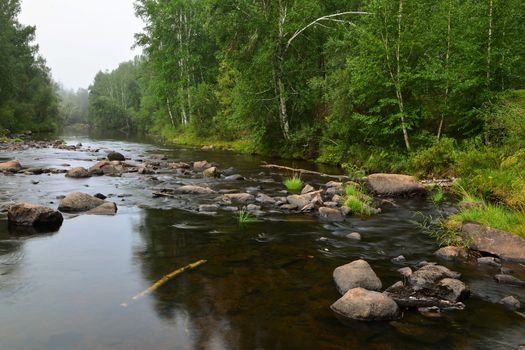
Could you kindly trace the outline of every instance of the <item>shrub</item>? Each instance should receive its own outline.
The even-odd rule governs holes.
[[[431,177],[435,178],[440,177],[450,177],[452,174],[451,170],[455,163],[456,144],[454,139],[444,137],[439,140],[436,140],[431,147],[421,149],[412,154],[410,158],[410,165],[416,175],[426,177]]]

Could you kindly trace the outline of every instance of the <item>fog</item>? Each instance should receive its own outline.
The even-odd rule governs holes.
[[[40,47],[40,53],[47,61],[47,65],[51,68],[53,78],[67,88],[76,89],[82,87],[86,88],[92,81],[97,71],[116,68],[120,62],[131,59],[140,52],[140,49],[131,50],[134,40],[134,34],[141,31],[143,24],[134,15],[133,0],[23,0],[20,21],[25,24],[37,26],[36,42]]]

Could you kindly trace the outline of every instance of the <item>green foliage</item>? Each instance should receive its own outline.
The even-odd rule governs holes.
[[[363,216],[368,216],[372,214],[372,208],[371,206],[372,202],[372,198],[365,194],[360,188],[358,184],[347,184],[344,188],[344,193],[345,193],[343,201],[345,206],[351,209],[351,213]]]
[[[431,193],[430,198],[433,203],[440,203],[444,201],[445,199],[445,193],[443,187],[439,186],[435,186],[431,191]]]
[[[410,159],[411,167],[417,175],[424,177],[437,178],[446,177],[450,177],[453,168],[455,164],[455,155],[456,149],[455,140],[448,138],[441,138],[440,140],[436,140],[430,147],[421,149],[411,154]]]
[[[444,217],[440,216],[435,217],[431,216],[425,216],[420,214],[424,219],[420,221],[414,221],[414,223],[420,227],[425,234],[437,241],[440,246],[454,246],[468,249],[471,244],[470,240],[464,238],[459,230],[457,225],[451,225]]]
[[[486,226],[502,230],[516,234],[525,238],[525,210],[511,210],[500,205],[488,204],[483,204],[485,205],[476,206],[463,210],[449,218],[448,225],[451,226],[456,226],[463,222],[476,222]]]
[[[36,27],[25,26],[18,21],[18,16],[20,12],[20,0],[5,0],[0,3],[0,122],[4,128],[14,131],[32,130],[37,131],[50,131],[56,129],[59,123],[58,104],[58,99],[55,91],[55,87],[50,77],[49,70],[46,66],[43,58],[39,56],[37,46],[33,44]]]
[[[293,192],[298,192],[302,189],[303,185],[303,183],[299,176],[294,176],[291,178],[285,179],[284,184],[288,190],[288,191]]]
[[[241,209],[238,213],[238,218],[239,224],[246,224],[250,223],[257,222],[257,218],[251,213],[248,211],[244,209]]]

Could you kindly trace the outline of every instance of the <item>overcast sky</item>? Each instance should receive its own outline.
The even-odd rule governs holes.
[[[133,34],[142,30],[142,22],[134,16],[133,0],[22,0],[22,10],[19,20],[24,24],[37,26],[36,41],[40,47],[40,53],[47,61],[47,65],[51,68],[54,79],[62,84],[67,88],[88,88],[98,70],[115,69],[120,62],[131,59],[141,50],[131,50],[134,40]]]

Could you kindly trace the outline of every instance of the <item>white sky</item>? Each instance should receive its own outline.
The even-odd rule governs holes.
[[[36,41],[39,45],[41,54],[47,61],[47,65],[51,68],[54,79],[62,84],[68,89],[87,88],[98,71],[116,68],[119,63],[133,58],[136,54],[140,53],[140,49],[131,50],[134,40],[133,34],[141,31],[143,25],[141,21],[134,16],[133,0],[22,0],[22,11],[19,19],[22,24],[37,26]]]

